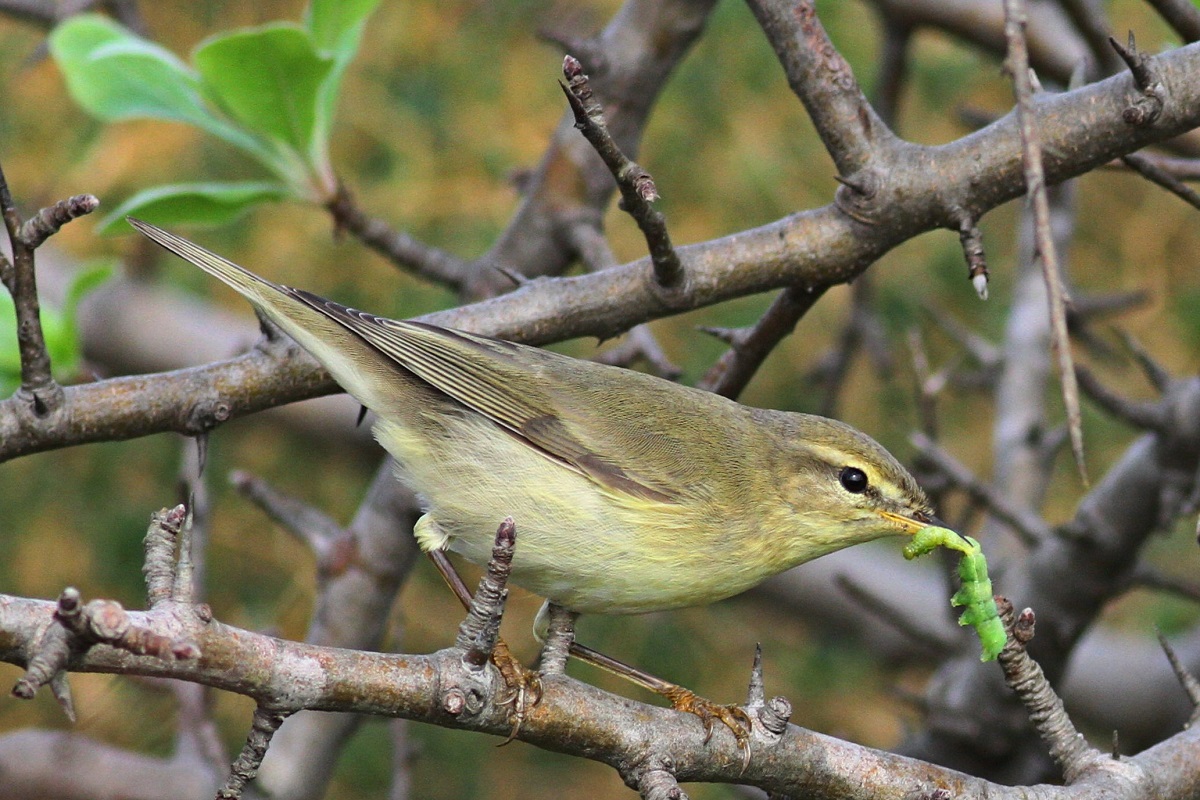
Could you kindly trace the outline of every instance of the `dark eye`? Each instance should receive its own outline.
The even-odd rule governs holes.
[[[854,494],[859,494],[864,492],[868,487],[868,479],[864,471],[858,468],[847,466],[840,471],[839,478],[842,487],[847,491]]]

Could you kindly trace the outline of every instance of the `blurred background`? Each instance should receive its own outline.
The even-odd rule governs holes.
[[[620,6],[615,0],[569,3],[384,1],[368,25],[360,54],[348,70],[333,139],[334,167],[366,210],[432,245],[469,259],[486,251],[520,202],[514,180],[538,163],[564,110],[558,47],[538,38],[539,29],[589,32],[603,26]],[[650,119],[638,160],[654,175],[675,243],[699,243],[832,201],[835,170],[746,6],[726,0],[668,85]],[[870,648],[815,625],[759,594],[705,608],[629,619],[584,618],[580,640],[725,703],[743,698],[755,642],[763,644],[768,692],[791,698],[797,724],[881,749],[895,745],[920,718],[912,702],[931,667],[915,658],[881,660]],[[139,609],[145,605],[141,541],[151,512],[177,502],[182,439],[166,435],[39,454],[0,465],[0,592],[53,599],[65,585]],[[207,475],[213,513],[207,594],[218,618],[232,625],[301,639],[311,612],[315,578],[311,552],[228,487],[229,471],[246,470],[348,522],[381,457],[370,441],[315,436],[273,415],[259,415],[221,427],[210,437]],[[190,127],[157,122],[100,123],[75,106],[44,46],[45,29],[0,14],[0,162],[25,214],[75,193],[93,193],[110,210],[140,188],[173,181],[245,177],[242,157]],[[898,248],[870,270],[872,298],[889,360],[886,371],[860,352],[836,398],[835,415],[866,431],[905,460],[917,418],[910,340],[916,335],[935,368],[959,361],[973,367],[959,340],[932,322],[930,308],[992,342],[999,342],[1010,305],[1019,200],[991,213],[981,222],[992,276],[990,301],[975,297],[955,232],[930,233]],[[1104,169],[1078,180],[1076,238],[1066,259],[1080,296],[1142,291],[1148,300],[1118,321],[1176,375],[1195,371],[1200,350],[1200,230],[1191,207],[1127,172]],[[219,319],[178,340],[134,343],[128,329],[85,329],[86,366],[80,379],[205,362],[255,342],[254,315],[231,293],[130,235],[100,238],[87,217],[68,226],[38,256],[44,275],[108,258],[180,319]],[[291,203],[266,206],[218,229],[182,229],[182,233],[259,273],[386,316],[405,317],[457,304],[452,293],[400,272],[350,237],[335,237],[323,209]],[[630,792],[607,767],[477,735],[413,724],[412,782],[419,797],[628,797]],[[904,138],[933,145],[963,136],[978,115],[1001,116],[1011,108],[1011,90],[997,59],[945,34],[922,30],[915,43],[896,127]],[[815,412],[829,407],[822,370],[849,317],[851,289],[839,286],[827,295],[775,352],[741,399],[748,404]],[[168,754],[174,731],[145,721],[172,717],[173,698],[160,687],[121,677],[72,675],[81,733],[142,752]],[[301,1],[163,2],[143,4],[149,35],[182,57],[215,30],[302,16]],[[390,650],[427,652],[451,645],[461,611],[432,569],[421,563],[395,606]],[[760,295],[651,324],[685,383],[696,382],[725,348],[696,327],[751,325],[772,299]],[[993,411],[990,392],[961,380],[938,397],[942,444],[985,479],[990,473]],[[877,80],[882,29],[870,2],[822,2],[817,12],[869,94]],[[363,726],[343,759],[329,798],[386,798],[391,740],[385,724]],[[1103,621],[1151,639],[1154,624],[1171,633],[1196,622],[1194,606],[1138,590],[1113,605]],[[1135,435],[1084,402],[1084,428],[1092,479],[1102,474]],[[1114,31],[1135,30],[1140,48],[1153,53],[1178,43],[1142,2],[1109,3]],[[0,701],[0,731],[68,726],[47,691],[31,702]],[[541,600],[516,590],[505,619],[506,637],[527,661],[537,654],[529,626]],[[1068,519],[1084,490],[1065,452],[1047,496],[1046,517],[1052,523]],[[231,753],[241,746],[253,706],[246,698],[220,695],[214,712]],[[1155,559],[1166,573],[1188,571],[1195,546],[1189,523],[1155,543]],[[1087,357],[1108,383],[1131,397],[1152,393],[1125,357]],[[644,241],[631,221],[615,209],[607,214],[606,231],[621,263],[644,255]],[[639,691],[577,664],[571,674],[624,695]],[[896,541],[881,544],[897,573],[919,568],[903,561]],[[596,341],[574,341],[555,347],[584,358],[595,353]],[[693,798],[732,797],[732,788],[695,786]],[[1057,385],[1050,386],[1049,404],[1061,416]],[[16,681],[18,669],[3,665],[0,680]]]

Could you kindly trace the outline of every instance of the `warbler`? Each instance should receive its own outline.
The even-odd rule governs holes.
[[[498,521],[511,515],[518,531],[511,581],[574,613],[629,614],[708,604],[739,593],[780,572],[840,548],[894,534],[913,534],[937,520],[924,493],[909,472],[876,441],[846,424],[819,416],[753,408],[710,393],[643,374],[458,330],[379,317],[262,278],[186,240],[139,220],[129,222],[151,239],[231,286],[317,359],[350,395],[375,413],[374,435],[400,464],[399,476],[421,496],[426,513],[415,533],[424,551],[450,550],[479,565],[488,562]]]

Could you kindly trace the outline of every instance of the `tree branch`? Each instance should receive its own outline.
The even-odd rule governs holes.
[[[847,216],[835,205],[800,213],[729,238],[678,248],[691,280],[686,291],[672,295],[669,303],[650,287],[648,258],[590,275],[530,283],[509,295],[420,317],[427,321],[537,345],[579,336],[610,337],[644,321],[762,291],[794,285],[818,288],[850,280],[899,243],[934,228],[955,226],[960,208],[989,209],[1021,194],[1020,137],[1012,113],[966,138],[934,148],[907,144],[899,150],[875,199],[874,225],[864,226]],[[69,411],[39,423],[10,400],[0,402],[0,462],[20,455],[84,442],[119,439],[165,431],[191,432],[274,405],[336,391],[308,356],[271,357],[258,353],[202,368],[72,387],[65,393]],[[1047,156],[1046,181],[1062,180],[1200,124],[1200,44],[1153,58],[1170,95],[1158,120],[1132,129],[1120,118],[1133,84],[1127,73],[1038,102],[1035,115]],[[947,182],[945,175],[969,176],[967,181]]]
[[[850,190],[860,193],[869,193],[868,176],[860,173],[872,165],[877,165],[881,155],[886,156],[888,145],[897,141],[861,91],[850,67],[833,45],[816,15],[814,4],[809,0],[750,0],[749,4],[784,68],[789,85],[804,105],[841,176],[854,181]]]

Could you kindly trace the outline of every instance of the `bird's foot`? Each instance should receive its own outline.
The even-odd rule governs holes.
[[[543,690],[539,673],[523,666],[509,650],[506,643],[502,639],[497,641],[492,654],[492,659],[506,685],[496,699],[498,705],[508,707],[509,719],[512,724],[510,734],[500,746],[506,745],[515,739],[529,711],[535,707],[542,698]]]
[[[752,721],[748,713],[742,707],[735,705],[721,705],[702,697],[681,686],[674,685],[661,691],[662,695],[671,702],[676,710],[693,714],[699,718],[704,726],[705,732],[704,744],[708,744],[717,721],[723,723],[733,734],[743,758],[742,771],[748,767],[751,755],[750,740]]]

